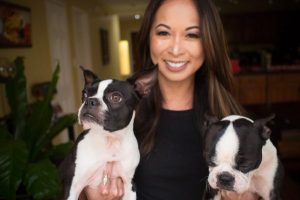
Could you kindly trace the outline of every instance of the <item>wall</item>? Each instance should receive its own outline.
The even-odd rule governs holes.
[[[67,12],[70,43],[71,55],[73,73],[74,81],[70,84],[74,84],[75,94],[76,103],[79,108],[80,101],[81,89],[78,82],[76,70],[78,70],[78,66],[75,66],[75,61],[74,37],[72,29],[72,8],[75,7],[79,8],[87,13],[89,17],[90,34],[91,34],[92,69],[103,78],[121,78],[118,67],[119,66],[118,53],[118,42],[120,39],[120,29],[118,16],[104,16],[101,6],[97,5],[97,0],[91,0],[87,1],[81,0],[65,0],[67,8]],[[8,2],[31,8],[32,30],[32,48],[5,48],[0,49],[0,53],[1,57],[5,57],[13,60],[18,56],[25,56],[25,74],[27,78],[28,92],[29,101],[34,100],[30,93],[30,88],[33,84],[41,82],[49,81],[51,77],[52,71],[48,36],[45,0],[8,0]],[[100,27],[106,28],[109,33],[109,37],[111,62],[106,66],[102,66],[101,62],[101,58],[99,32]],[[4,91],[1,85],[0,92],[1,97],[0,100],[0,107],[5,107],[0,109],[0,117],[9,112],[3,101],[4,97],[3,98]]]
[[[44,4],[44,1],[36,0],[29,1],[27,0],[18,0],[20,1],[14,0],[16,1],[9,1],[23,6],[31,8],[32,28],[32,48],[10,48],[0,49],[0,54],[2,57],[6,57],[10,59],[10,60],[14,60],[17,56],[25,56],[25,67],[26,65],[25,73],[28,78],[28,82],[27,83],[29,87],[34,83],[49,80],[51,74],[50,57],[49,46],[47,36],[48,38],[47,29],[46,16],[43,14],[46,12]]]
[[[134,57],[133,52],[134,54],[133,45],[133,44],[137,45],[137,41],[132,41],[131,34],[131,33],[139,31],[142,19],[136,20],[132,18],[127,18],[120,20],[121,38],[121,40],[128,40],[129,44],[130,52],[130,61],[132,68],[132,72],[133,70],[133,66],[135,62],[134,61]]]
[[[92,47],[92,55],[94,63],[94,69],[101,79],[111,78],[115,78],[117,79],[122,78],[120,74],[119,66],[118,43],[120,39],[120,28],[119,17],[116,15],[108,15],[110,16],[106,16],[99,18],[94,18],[92,22],[92,39],[93,43],[95,43]],[[100,28],[104,29],[108,31],[109,45],[109,63],[106,65],[102,65],[101,59],[100,38],[100,33],[99,35]]]

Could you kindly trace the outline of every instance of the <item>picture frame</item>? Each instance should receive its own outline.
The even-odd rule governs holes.
[[[0,4],[0,48],[4,48],[25,47],[32,47],[31,18],[31,9],[23,6],[18,5],[11,3],[1,1]]]
[[[108,31],[106,29],[100,28],[100,32],[99,30],[100,36],[100,41],[101,53],[102,65],[106,65],[109,64],[110,60],[109,49],[109,38]]]

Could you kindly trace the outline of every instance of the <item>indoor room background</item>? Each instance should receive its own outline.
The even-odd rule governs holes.
[[[29,103],[37,100],[44,87],[48,84],[57,65],[60,65],[59,80],[55,96],[52,103],[56,108],[57,114],[76,113],[81,103],[81,91],[83,84],[82,72],[79,65],[92,70],[102,78],[110,78],[125,79],[143,66],[135,66],[135,56],[137,36],[148,0],[0,0],[0,121],[4,121],[10,110],[5,93],[5,84],[14,74],[14,60],[19,56],[24,57],[25,74],[27,81],[27,93]],[[273,139],[278,147],[292,178],[288,181],[299,195],[300,183],[300,122],[299,117],[300,105],[300,0],[214,0],[220,12],[224,26],[229,48],[232,69],[235,75],[235,96],[250,112],[257,116],[273,112],[277,115],[277,120],[274,126],[274,134]],[[66,131],[54,139],[54,144],[70,140],[70,134]],[[8,8],[22,11],[21,16],[13,16],[12,12],[8,12]],[[72,138],[78,135],[80,128],[75,124]]]

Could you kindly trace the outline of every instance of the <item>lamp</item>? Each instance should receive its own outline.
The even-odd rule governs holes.
[[[130,74],[131,72],[130,61],[129,52],[129,48],[128,41],[126,40],[121,40],[119,43],[119,51],[120,69],[120,74],[124,76],[126,76]]]

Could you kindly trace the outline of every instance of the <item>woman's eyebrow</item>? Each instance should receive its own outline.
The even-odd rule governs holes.
[[[200,29],[200,27],[198,26],[192,26],[185,29],[187,30],[196,29]]]
[[[154,27],[157,28],[161,26],[167,28],[167,29],[171,29],[168,25],[164,24],[159,24]]]
[[[162,27],[164,27],[168,29],[171,29],[171,27],[165,24],[159,24],[155,26],[155,28]],[[193,29],[200,29],[200,27],[198,26],[189,26],[191,27],[187,27],[185,30],[187,31]]]

